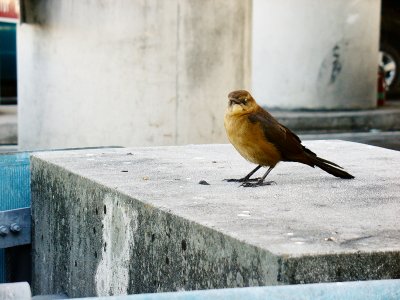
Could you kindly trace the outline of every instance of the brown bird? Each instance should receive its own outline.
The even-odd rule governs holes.
[[[263,181],[279,161],[299,162],[313,167],[317,166],[332,175],[345,179],[351,179],[355,177],[345,171],[341,167],[334,163],[319,157],[314,153],[302,145],[299,137],[286,127],[278,122],[272,115],[258,105],[250,93],[244,90],[232,91],[228,96],[229,100],[224,119],[224,123],[227,135],[231,143],[242,156],[247,160],[258,165],[257,167],[244,177],[239,179],[226,179],[230,181],[242,182],[241,186],[252,187],[271,184],[272,183]],[[269,167],[265,174],[261,178],[253,179],[249,179],[261,166]]]

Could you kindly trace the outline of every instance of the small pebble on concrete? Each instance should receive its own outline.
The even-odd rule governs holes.
[[[203,180],[201,180],[200,179],[199,184],[204,185],[210,185],[207,181]]]

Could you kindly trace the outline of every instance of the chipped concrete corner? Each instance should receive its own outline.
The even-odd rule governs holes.
[[[244,243],[213,230],[156,208],[79,176],[59,167],[45,162],[38,158],[32,157],[32,200],[34,235],[33,240],[33,294],[51,294],[63,292],[72,297],[119,295],[141,293],[231,287],[270,285],[277,284],[278,258],[267,251]]]

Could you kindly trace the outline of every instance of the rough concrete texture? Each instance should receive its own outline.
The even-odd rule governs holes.
[[[357,178],[353,180],[341,180],[319,170],[295,163],[281,163],[269,176],[278,184],[256,188],[244,188],[221,179],[242,177],[254,167],[240,157],[230,145],[197,145],[166,147],[81,150],[39,153],[32,156],[33,261],[33,294],[50,294],[66,292],[70,297],[250,286],[394,278],[400,278],[400,224],[399,217],[400,184],[400,152],[344,141],[314,141],[304,143],[322,157],[340,164]],[[208,181],[209,185],[198,184],[202,180]]]

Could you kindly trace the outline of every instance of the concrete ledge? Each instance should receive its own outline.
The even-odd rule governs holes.
[[[325,300],[363,300],[367,299],[372,300],[396,300],[400,299],[400,280],[380,280],[378,281],[367,281],[331,283],[299,285],[293,285],[262,287],[257,287],[211,290],[183,292],[148,294],[123,296],[113,298],[113,300],[207,300],[211,299],[216,300],[221,300],[225,299],[232,300],[241,300],[246,299],[259,300],[297,300],[302,299]],[[102,298],[81,298],[85,299],[112,300],[107,297]]]
[[[17,122],[17,106],[8,106],[0,105],[0,145],[16,145],[18,141]]]
[[[8,283],[0,284],[0,299],[5,300],[31,300],[31,292],[29,284],[26,282],[19,282],[17,283]]]
[[[303,141],[308,140],[343,140],[360,143],[376,146],[382,147],[394,150],[400,150],[400,131],[390,132],[370,131],[372,132],[354,132],[338,133],[304,134],[299,136]]]
[[[318,112],[314,111],[278,111],[271,110],[271,113],[282,123],[289,128],[299,133],[329,131],[333,131],[337,132],[344,131],[367,131],[373,129],[378,129],[382,131],[389,131],[400,130],[400,104],[393,102],[384,107],[371,110],[347,111],[322,111]]]
[[[253,167],[241,158],[230,145],[200,145],[196,146],[63,151],[34,154],[31,159],[33,226],[34,294],[53,294],[64,292],[73,297],[235,287],[377,279],[400,278],[399,210],[400,190],[400,152],[354,143],[338,141],[313,141],[305,144],[322,157],[340,164],[357,178],[351,181],[338,179],[320,170],[293,163],[282,163],[269,175],[278,184],[254,189],[239,188],[237,184],[225,182],[221,179],[244,176]],[[199,185],[200,180],[206,180],[210,185]]]

